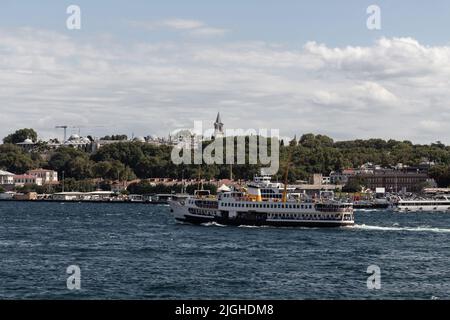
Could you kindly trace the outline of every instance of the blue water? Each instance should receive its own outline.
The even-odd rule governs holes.
[[[170,215],[168,207],[137,204],[108,204],[0,202],[0,298],[117,299],[125,298],[140,299],[198,298],[211,299],[233,298],[252,299],[374,299],[383,298],[450,299],[450,214],[429,213],[411,214],[395,214],[384,211],[356,212],[357,225],[351,228],[329,229],[263,228],[182,225],[175,223]],[[77,264],[81,270],[81,290],[68,290],[66,286],[66,267]],[[381,290],[367,290],[368,265],[378,265],[381,270]]]

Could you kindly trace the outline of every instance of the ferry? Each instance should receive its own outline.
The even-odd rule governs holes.
[[[399,212],[450,212],[450,195],[442,195],[429,199],[412,199],[406,200],[400,199],[397,204],[394,208],[394,211]]]
[[[304,201],[289,199],[285,196],[281,200],[275,199],[262,200],[260,187],[249,186],[247,192],[229,191],[220,193],[217,197],[212,197],[207,191],[198,191],[192,196],[181,201],[169,200],[171,212],[177,221],[195,224],[216,223],[221,225],[244,226],[266,226],[289,227],[333,227],[350,226],[354,224],[353,203],[346,203],[334,200]]]

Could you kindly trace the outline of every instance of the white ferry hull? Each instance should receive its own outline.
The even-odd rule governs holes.
[[[396,212],[402,213],[415,212],[450,212],[450,205],[445,205],[447,206],[435,206],[431,207],[427,206],[420,206],[422,207],[416,206],[410,206],[400,207],[398,206],[394,208],[395,213]]]
[[[334,220],[326,219],[321,220],[317,219],[313,220],[287,219],[268,219],[266,214],[258,212],[251,213],[245,215],[245,218],[237,216],[222,216],[219,209],[215,210],[213,215],[194,214],[189,212],[189,208],[176,201],[170,201],[169,203],[172,214],[177,221],[186,223],[201,224],[214,222],[222,225],[239,226],[263,226],[286,227],[298,227],[327,228],[349,226],[354,224],[354,220],[344,220],[338,219]]]

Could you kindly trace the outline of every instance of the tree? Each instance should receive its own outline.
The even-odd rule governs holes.
[[[79,156],[72,159],[67,162],[66,167],[65,174],[66,172],[67,177],[72,177],[76,179],[76,180],[80,180],[93,177],[92,176],[92,165],[93,163],[85,156]]]
[[[135,168],[136,166],[144,156],[141,143],[131,142],[120,142],[106,145],[99,150],[91,158],[94,162],[104,161],[108,161],[117,160],[130,167]]]
[[[60,176],[64,170],[66,177],[75,177],[79,179],[82,179],[91,177],[92,162],[89,159],[88,154],[80,150],[70,147],[61,147],[51,156],[46,167],[53,170],[58,171]]]
[[[113,140],[117,141],[128,140],[128,139],[127,135],[121,134],[123,135],[114,135],[110,136],[108,135],[101,138],[100,140]]]
[[[10,144],[4,144],[0,146],[0,167],[6,170],[14,173],[21,174],[33,168],[35,164],[30,154],[24,153],[22,149],[14,145]]]
[[[446,165],[438,165],[433,167],[432,167],[429,172],[429,176],[435,180],[439,188],[440,187],[446,187],[450,186],[450,167]]]
[[[136,179],[136,176],[132,169],[125,165],[119,161],[115,160],[115,161],[110,162],[111,166],[110,170],[107,172],[106,177],[112,180],[116,180],[117,179],[123,181],[127,181],[131,180]]]
[[[20,129],[9,135],[4,138],[3,141],[5,144],[10,143],[10,144],[14,144],[22,142],[27,139],[31,139],[34,142],[38,141],[37,140],[37,134],[35,130],[30,128],[23,128],[25,129]]]
[[[347,192],[352,193],[357,192],[361,192],[364,182],[362,179],[358,178],[352,178],[354,179],[350,179],[342,189],[343,192]]]

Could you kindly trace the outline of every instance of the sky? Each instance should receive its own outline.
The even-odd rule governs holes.
[[[63,137],[56,125],[69,125],[69,132],[100,137],[107,134],[123,134],[138,136],[154,135],[165,136],[177,129],[194,127],[194,121],[203,121],[205,129],[210,129],[219,110],[226,129],[279,129],[282,136],[292,136],[310,132],[329,135],[336,140],[371,138],[410,140],[417,143],[450,142],[449,126],[450,110],[450,1],[440,0],[431,2],[398,0],[394,1],[285,1],[281,0],[213,1],[151,1],[129,0],[98,1],[0,0],[0,139],[19,128],[32,127],[38,131],[40,138]],[[71,30],[66,27],[67,9],[71,5],[78,5],[81,10],[81,30]],[[366,22],[370,15],[366,11],[369,5],[377,5],[381,11],[380,30],[368,30]]]

